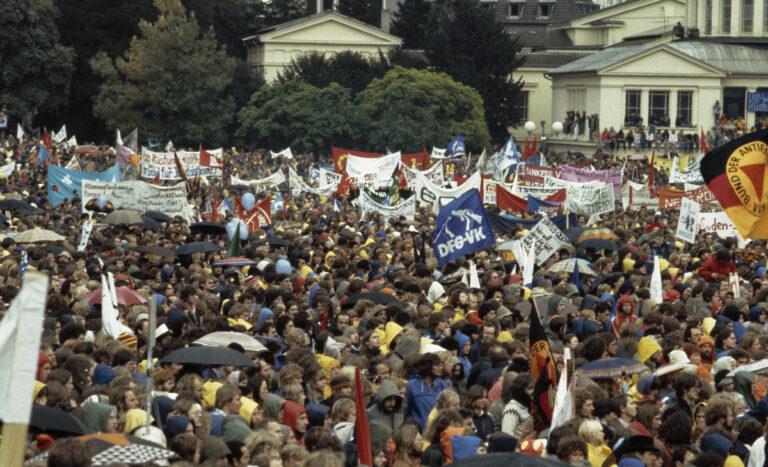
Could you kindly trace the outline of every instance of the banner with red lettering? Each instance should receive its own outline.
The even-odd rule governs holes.
[[[657,189],[660,210],[679,209],[681,206],[683,197],[691,199],[699,204],[703,204],[715,201],[715,197],[707,186],[703,186],[695,190],[687,191],[665,187]]]
[[[354,150],[332,146],[331,150],[332,154],[333,165],[337,173],[343,173],[346,167],[347,156],[351,155],[366,158],[379,158],[386,154]],[[401,153],[400,158],[402,164],[412,169],[419,170],[424,170],[430,167],[430,163],[429,154],[424,147],[421,152],[406,154]]]

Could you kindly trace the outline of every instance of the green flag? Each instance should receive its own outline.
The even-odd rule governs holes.
[[[234,237],[231,242],[227,252],[227,257],[229,258],[236,257],[240,256],[240,231],[241,225],[238,221],[238,223]]]

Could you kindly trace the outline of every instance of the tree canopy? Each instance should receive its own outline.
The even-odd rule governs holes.
[[[339,12],[350,17],[354,18],[376,27],[381,27],[381,0],[339,0],[338,9]]]
[[[426,43],[426,31],[432,9],[432,1],[428,0],[399,0],[399,8],[394,14],[391,29],[392,34],[403,39],[403,46],[408,49],[424,50]]]
[[[240,128],[237,135],[244,137],[249,144],[274,149],[282,148],[288,146],[300,150],[327,151],[332,144],[341,145],[350,145],[354,140],[355,128],[353,124],[354,108],[351,91],[335,83],[322,88],[300,81],[289,81],[284,83],[276,82],[264,87],[254,94],[249,104],[239,112]]]
[[[61,44],[58,29],[55,22],[58,12],[52,0],[2,0],[0,4],[0,104],[5,105],[10,116],[20,119],[29,120],[39,112],[57,109],[67,102],[70,81],[72,76],[74,55],[73,50]]]
[[[415,152],[424,145],[444,147],[456,134],[464,134],[469,149],[479,152],[484,147],[490,147],[490,138],[484,118],[482,100],[477,91],[454,80],[446,74],[395,67],[382,78],[374,80],[358,97],[358,121],[361,125],[361,134],[365,135],[367,148],[382,150],[389,148]]]
[[[233,99],[225,93],[232,83],[235,62],[216,41],[212,30],[201,32],[194,15],[188,15],[179,0],[154,0],[159,13],[156,23],[141,20],[139,25],[140,35],[133,39],[125,56],[112,60],[102,51],[91,62],[96,73],[104,80],[95,99],[94,114],[105,120],[109,128],[138,128],[150,137],[168,137],[184,144],[195,145],[203,141],[209,144],[221,144],[226,140],[224,130],[230,120],[234,108]]]

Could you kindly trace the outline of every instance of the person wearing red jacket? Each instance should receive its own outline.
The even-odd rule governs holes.
[[[699,270],[699,275],[708,282],[716,282],[727,279],[730,273],[736,273],[736,267],[729,251],[725,249],[719,249],[716,254],[708,259]]]

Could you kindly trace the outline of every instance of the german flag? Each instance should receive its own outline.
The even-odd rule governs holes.
[[[768,169],[768,128],[745,135],[707,153],[701,162],[702,177],[743,238],[768,239]]]

